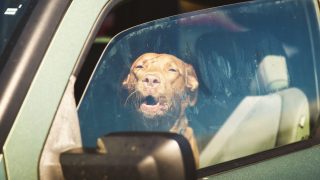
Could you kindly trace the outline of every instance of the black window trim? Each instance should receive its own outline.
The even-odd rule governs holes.
[[[295,152],[304,150],[320,144],[320,131],[318,131],[316,136],[309,139],[286,145],[265,151],[257,153],[244,157],[225,162],[221,163],[215,165],[200,169],[197,172],[197,177],[200,178],[211,176],[234,169],[239,168],[253,164],[262,162],[277,157],[290,154]],[[320,130],[320,128],[317,129]]]

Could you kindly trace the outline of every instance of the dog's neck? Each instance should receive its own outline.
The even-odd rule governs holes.
[[[181,117],[176,121],[174,125],[170,130],[170,132],[172,132],[180,134],[184,134],[186,130],[186,129],[188,126],[188,121],[186,117],[184,116]]]

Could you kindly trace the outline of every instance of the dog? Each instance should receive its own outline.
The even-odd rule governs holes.
[[[182,134],[189,142],[191,146],[197,168],[199,164],[199,153],[196,140],[193,134],[193,129],[188,126],[188,121],[185,112],[186,108],[190,106],[194,106],[197,100],[197,94],[199,83],[194,68],[180,59],[170,54],[146,53],[136,59],[131,66],[130,71],[122,83],[123,87],[128,90],[129,94],[126,103],[130,101],[134,104],[134,108],[138,113],[143,121],[143,123],[151,129],[163,130],[167,130],[171,132]]]

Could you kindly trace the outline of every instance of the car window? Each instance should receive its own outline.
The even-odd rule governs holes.
[[[280,0],[275,1],[265,0],[237,4],[187,13],[158,20],[139,25],[124,31],[113,38],[104,50],[78,107],[83,146],[94,147],[98,137],[111,132],[124,131],[167,131],[182,134],[188,139],[201,168],[271,149],[302,140],[311,139],[318,125],[319,107],[318,67],[320,59],[319,48],[320,44],[318,3],[314,0]]]
[[[17,38],[20,32],[26,21],[26,19],[30,14],[37,1],[37,0],[30,1],[24,0],[5,0],[0,2],[0,57],[0,73],[5,61],[3,60],[7,59],[8,53],[9,55],[10,49],[15,43],[15,41]]]

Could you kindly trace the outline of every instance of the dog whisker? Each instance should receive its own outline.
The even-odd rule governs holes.
[[[129,97],[127,97],[125,102],[124,105],[126,106],[130,98],[137,93],[137,90],[134,91],[127,96]]]

